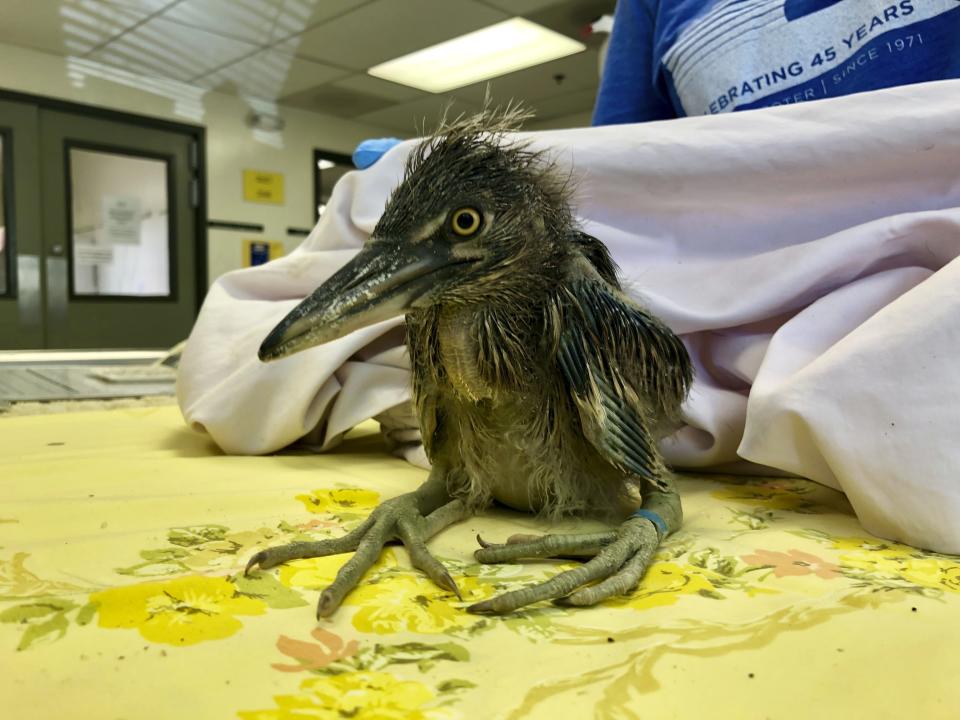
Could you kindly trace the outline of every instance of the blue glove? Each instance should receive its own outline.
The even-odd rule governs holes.
[[[402,141],[397,138],[380,138],[365,140],[358,145],[352,156],[353,164],[359,169],[366,169],[372,165],[386,152]]]

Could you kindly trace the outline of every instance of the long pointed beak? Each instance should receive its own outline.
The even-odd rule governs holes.
[[[388,241],[370,242],[350,261],[289,313],[268,335],[259,349],[260,361],[271,361],[341,337],[353,331],[408,312],[421,297],[436,287],[439,272],[459,263],[445,249],[430,242],[407,246]]]

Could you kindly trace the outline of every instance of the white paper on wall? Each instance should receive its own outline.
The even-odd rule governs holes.
[[[141,218],[140,199],[134,196],[104,195],[102,199],[102,214],[104,233],[104,241],[109,244],[140,244],[140,229]]]

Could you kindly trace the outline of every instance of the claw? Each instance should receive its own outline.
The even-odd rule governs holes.
[[[494,544],[486,541],[477,533],[476,539],[479,545],[483,548],[488,548]]]
[[[316,617],[318,621],[322,618],[328,617],[337,609],[338,605],[334,597],[329,591],[325,590],[319,597],[316,613]]]
[[[417,492],[393,499],[376,509],[366,520],[342,537],[315,541],[298,541],[256,552],[248,561],[242,573],[247,576],[256,569],[265,571],[291,560],[328,556],[350,552],[354,553],[340,569],[334,581],[320,595],[316,608],[317,619],[331,616],[374,564],[386,543],[399,539],[406,545],[416,566],[436,581],[438,586],[454,594],[462,603],[463,597],[456,583],[440,562],[433,558],[426,549],[425,541],[441,529],[464,518],[464,512],[458,501],[450,501],[430,513],[431,522],[426,522],[420,509]]]
[[[463,601],[462,595],[456,583],[449,572],[445,572],[442,578],[444,581],[444,588],[454,593],[461,602]]]
[[[261,562],[264,558],[266,554],[262,550],[253,555],[248,562],[245,568],[243,573],[245,577],[249,575],[250,571]]]

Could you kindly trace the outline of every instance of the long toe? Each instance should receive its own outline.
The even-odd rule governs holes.
[[[496,563],[513,562],[523,559],[561,557],[567,556],[588,557],[595,555],[604,547],[617,539],[617,531],[582,534],[552,534],[540,536],[513,536],[504,544],[492,544],[477,536],[481,548],[473,554],[480,563]]]
[[[534,540],[498,545],[487,544],[476,552],[476,556],[494,562],[510,561],[522,557],[539,557],[561,554],[588,547],[599,547],[596,556],[579,567],[559,574],[545,582],[507,593],[470,606],[467,611],[479,614],[504,614],[543,600],[553,600],[556,604],[581,606],[594,604],[613,595],[631,591],[642,577],[660,542],[657,528],[648,519],[630,518],[614,532],[583,535],[548,535]],[[588,584],[599,581],[595,586]]]

